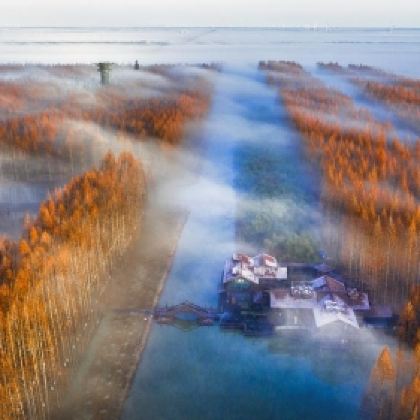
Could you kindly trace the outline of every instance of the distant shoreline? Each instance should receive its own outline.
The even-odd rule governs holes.
[[[351,26],[336,26],[316,25],[294,26],[171,26],[161,25],[139,26],[70,26],[44,26],[0,26],[0,30],[5,29],[10,29],[14,30],[19,29],[25,30],[30,29],[65,29],[70,30],[93,29],[122,30],[137,29],[172,29],[176,30],[183,29],[248,29],[262,30],[266,29],[285,30],[313,30],[314,27],[323,28],[327,27],[328,29],[337,30],[400,30],[420,30],[420,26]]]

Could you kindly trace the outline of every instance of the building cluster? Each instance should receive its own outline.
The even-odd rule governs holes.
[[[346,328],[357,328],[377,313],[370,303],[368,294],[353,288],[347,287],[342,277],[326,264],[313,265],[296,263],[292,264],[280,264],[273,255],[261,254],[253,257],[243,254],[236,253],[226,261],[222,275],[220,294],[220,299],[222,310],[238,314],[263,313],[274,327],[278,329],[320,328],[334,324],[338,324]]]
[[[287,267],[279,265],[276,259],[272,256],[265,254],[261,254],[254,257],[250,257],[244,254],[234,253],[232,258],[227,260],[225,264],[223,281],[225,285],[233,281],[233,283],[243,280],[256,285],[260,285],[269,282],[280,280],[287,279]]]

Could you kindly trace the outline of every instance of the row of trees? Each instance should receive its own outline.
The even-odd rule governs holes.
[[[396,78],[391,81],[367,81],[360,78],[353,78],[352,81],[359,86],[371,97],[385,104],[403,120],[420,135],[420,81],[401,78]]]
[[[30,114],[23,116],[14,116],[0,121],[0,143],[5,147],[19,150],[29,154],[35,154],[57,156],[70,153],[66,147],[57,147],[58,133],[63,122],[63,118],[60,113],[56,112],[45,112],[34,114]]]
[[[356,273],[361,280],[366,276],[386,290],[390,278],[399,284],[399,304],[411,292],[410,297],[401,314],[399,329],[399,338],[414,349],[413,353],[405,351],[402,345],[394,357],[389,347],[383,348],[371,373],[371,378],[362,403],[361,414],[365,418],[410,420],[417,419],[420,413],[420,289],[416,284],[419,272],[418,263],[420,259],[419,248],[420,212],[418,201],[420,194],[419,181],[420,142],[408,145],[389,137],[392,127],[376,122],[367,111],[356,108],[349,97],[323,86],[302,69],[291,81],[291,75],[296,75],[296,66],[291,65],[291,71],[283,67],[283,74],[271,76],[271,82],[280,83],[280,93],[291,117],[305,139],[309,156],[319,162],[324,178],[324,197],[327,203],[327,229],[329,238],[335,238],[331,243],[340,244],[342,261],[346,262],[350,272]],[[337,73],[363,72],[373,76],[385,75],[364,66],[354,66],[344,69],[335,62],[321,65],[323,69]],[[394,287],[391,296],[384,294],[387,303],[396,296]]]
[[[0,112],[2,116],[9,117],[13,116],[19,113],[30,112],[33,108],[42,103],[44,107],[49,105],[55,96],[51,86],[45,83],[32,81],[31,83],[5,80],[0,80]]]
[[[280,73],[280,77],[284,77],[288,75],[293,76],[300,76],[305,73],[302,66],[298,63],[293,61],[289,61],[281,60],[283,61],[271,60],[266,61],[259,61],[259,69],[268,72]]]
[[[269,81],[280,88],[280,94],[291,118],[305,140],[306,148],[309,157],[319,163],[324,179],[323,200],[327,207],[327,242],[334,256],[346,266],[350,275],[370,285],[381,285],[375,288],[387,298],[388,286],[398,284],[399,294],[402,298],[416,281],[419,274],[418,262],[420,258],[420,208],[418,202],[420,195],[420,140],[410,145],[389,137],[393,127],[374,120],[367,110],[355,107],[350,97],[326,87],[319,81],[294,64],[282,63],[283,70],[269,73]]]
[[[93,168],[72,179],[42,204],[36,217],[25,221],[24,231],[20,240],[0,239],[0,419],[38,418],[54,418],[54,410],[60,406],[68,379],[74,371],[99,316],[98,299],[106,283],[110,268],[126,249],[140,224],[145,188],[143,171],[139,163],[131,154],[123,153],[117,158],[109,153],[97,169]],[[0,145],[10,159],[2,163],[2,168],[6,167],[17,173],[13,178],[25,181],[33,178],[32,173],[62,174],[66,176],[90,168],[96,159],[92,144],[100,126],[118,133],[129,134],[134,140],[155,137],[165,143],[178,144],[188,122],[203,115],[209,105],[209,90],[204,80],[192,78],[181,82],[158,96],[148,99],[138,99],[138,95],[110,86],[89,92],[92,97],[87,101],[79,92],[49,96],[49,84],[30,92],[32,81],[6,82],[7,88],[0,100],[16,101],[16,107],[2,113],[0,124]],[[47,70],[60,77],[74,76],[73,67],[52,67]],[[68,171],[61,168],[69,163],[77,166],[76,170]],[[163,68],[158,71],[165,75],[170,69]],[[86,68],[78,68],[76,72],[85,73]],[[39,156],[34,167],[33,155]],[[93,123],[94,131],[85,123]]]
[[[394,356],[388,347],[383,348],[372,370],[370,380],[364,396],[361,408],[364,416],[374,419],[405,420],[417,419],[420,414],[420,288],[417,284],[412,289],[408,299],[401,312],[398,329],[398,336],[400,343]]]
[[[129,134],[138,139],[145,139],[149,137],[155,137],[171,144],[178,144],[182,138],[187,122],[202,117],[208,109],[209,99],[207,93],[197,90],[160,98],[128,100],[119,95],[114,95],[110,98],[102,98],[107,107],[78,112],[70,109],[66,114],[72,118],[84,121],[92,121],[106,128],[110,128],[116,131]]]
[[[332,73],[342,74],[346,74],[350,71],[349,70],[343,67],[337,62],[318,62],[317,65],[319,69],[325,70]]]
[[[414,105],[419,108],[420,104],[420,91],[412,87],[407,87],[404,80],[394,82],[393,84],[387,84],[375,81],[367,81],[365,87],[366,91],[380,100],[388,103],[395,104]],[[417,82],[419,85],[420,88],[420,82]]]
[[[367,96],[383,103],[399,116],[404,121],[405,121],[420,134],[420,80],[395,75],[373,67],[361,65],[350,65],[346,68],[341,66],[337,63],[317,63],[320,68],[328,71],[346,76],[351,82],[358,86],[365,92]]]
[[[420,412],[420,346],[417,346],[413,352],[408,352],[400,347],[394,356],[389,347],[383,348],[371,372],[370,380],[363,398],[361,408],[361,413],[362,417],[376,420],[418,420]]]
[[[328,72],[344,75],[350,76],[363,75],[364,77],[377,78],[388,78],[393,75],[381,69],[374,67],[362,64],[350,64],[346,67],[342,66],[337,62],[319,62],[317,64],[320,69],[330,71]]]
[[[127,247],[141,220],[140,215],[145,188],[142,167],[131,154],[123,153],[117,158],[111,154],[107,155],[98,169],[93,169],[73,179],[64,187],[58,190],[40,206],[39,214],[35,219],[27,221],[25,231],[21,239],[16,243],[2,239],[0,246],[0,272],[2,281],[0,288],[0,419],[34,418],[39,419],[50,417],[55,407],[60,406],[61,390],[84,347],[97,313],[96,302],[104,284],[106,272]]]
[[[1,82],[0,111],[3,118],[0,119],[0,145],[20,150],[30,154],[36,153],[69,159],[83,154],[82,144],[73,141],[69,125],[63,123],[69,120],[96,123],[103,127],[130,135],[135,139],[144,139],[153,137],[174,144],[179,143],[187,123],[193,119],[200,118],[208,109],[210,97],[209,88],[204,79],[193,78],[189,83],[184,81],[178,87],[168,91],[163,95],[147,99],[133,97],[113,87],[105,87],[91,93],[92,97],[87,101],[83,94],[53,95],[54,100],[47,100],[51,87],[47,84],[37,84],[31,81]]]

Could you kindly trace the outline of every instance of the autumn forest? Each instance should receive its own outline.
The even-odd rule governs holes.
[[[134,146],[136,142],[155,142],[158,147],[174,147],[181,142],[188,123],[205,116],[210,100],[210,85],[203,77],[175,71],[171,66],[157,66],[141,69],[142,77],[127,82],[123,68],[118,85],[98,87],[89,80],[96,70],[88,66],[53,66],[35,69],[28,66],[18,66],[12,70],[19,76],[14,80],[0,82],[0,143],[3,155],[2,176],[29,185],[59,176],[65,183],[52,189],[47,197],[41,198],[38,211],[26,215],[21,223],[20,237],[16,239],[3,235],[0,243],[0,419],[30,418],[34,419],[51,418],[60,406],[70,377],[74,373],[100,315],[97,303],[109,278],[109,273],[141,229],[147,190],[147,173]],[[46,73],[40,80],[32,80],[27,75],[36,70]],[[113,137],[115,144],[104,140],[104,136]],[[14,212],[6,211],[4,217],[12,217]],[[4,66],[0,72],[8,72],[11,68]]]
[[[401,348],[394,357],[385,347],[372,371],[371,382],[366,393],[361,413],[368,418],[383,419],[389,418],[416,419],[419,411],[420,352],[420,306],[418,281],[420,273],[420,166],[420,140],[415,122],[419,111],[418,92],[418,80],[399,77],[368,66],[350,65],[345,69],[337,63],[318,63],[319,70],[344,78],[361,89],[362,94],[385,105],[412,128],[413,136],[408,139],[399,137],[397,127],[391,122],[378,120],[369,109],[355,104],[353,98],[324,83],[321,79],[310,74],[297,62],[260,62],[260,68],[265,72],[267,82],[277,90],[291,120],[304,139],[304,155],[319,168],[322,178],[321,202],[324,210],[322,235],[329,254],[356,283],[370,291],[376,302],[391,303],[400,314],[398,330]],[[408,357],[405,349],[407,343],[415,352]]]
[[[293,405],[299,414],[298,382],[304,378],[304,396],[314,391],[328,409],[330,396],[342,385],[350,387],[335,402],[343,400],[354,390],[356,418],[379,420],[415,420],[420,416],[420,79],[363,64],[343,64],[325,61],[311,66],[295,61],[264,61],[251,65],[226,67],[220,64],[117,65],[112,63],[61,65],[16,64],[0,65],[0,419],[130,418],[130,389],[141,406],[152,400],[150,413],[160,413],[160,393],[173,402],[174,418],[185,418],[179,400],[191,404],[193,414],[212,383],[223,414],[229,410],[233,395],[220,396],[222,369],[239,381],[247,397],[240,403],[252,414],[253,386],[273,386],[261,395]],[[231,312],[220,308],[227,258],[233,254],[244,272]],[[348,304],[340,306],[339,296],[350,299],[365,297],[389,325],[378,327],[359,322]],[[160,298],[163,305],[181,303],[210,316],[194,323],[171,316],[159,325],[155,320]],[[254,294],[253,274],[263,264],[267,283],[273,266],[287,269],[284,284]],[[259,323],[281,298],[298,305],[275,312],[279,322],[263,340],[257,340]],[[317,311],[327,318],[327,305],[335,304],[328,324],[343,323],[329,336],[300,324],[300,316],[314,323]],[[228,315],[231,323],[225,328],[244,332],[214,333],[210,326]],[[338,302],[316,301],[315,285],[323,279],[323,292]],[[250,287],[252,311],[237,310]],[[284,395],[276,389],[279,380],[290,387]],[[295,278],[299,278],[300,296],[293,295]],[[255,372],[264,372],[264,381],[255,381]],[[237,251],[260,256],[252,260]],[[100,75],[101,65],[111,73]],[[218,410],[208,412],[218,419]]]

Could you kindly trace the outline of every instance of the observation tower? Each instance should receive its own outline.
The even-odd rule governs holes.
[[[110,80],[110,74],[112,67],[112,63],[108,62],[101,62],[97,64],[98,70],[99,73],[100,71],[101,79],[101,84],[104,85],[108,85]]]

